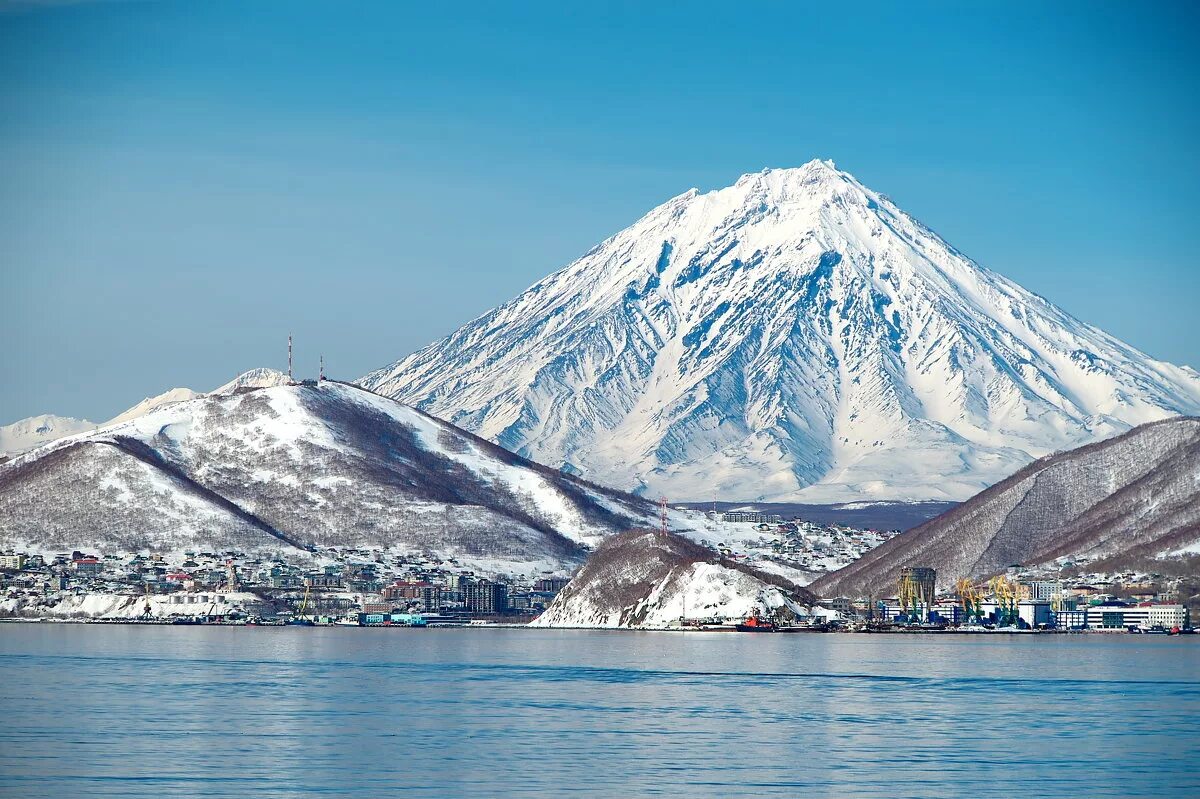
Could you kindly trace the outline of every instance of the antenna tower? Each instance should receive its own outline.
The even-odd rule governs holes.
[[[668,532],[668,501],[665,496],[661,496],[659,501],[660,509],[660,530],[665,536]]]
[[[318,381],[321,382],[325,380],[324,371],[323,354],[319,356],[320,358],[319,376]]]
[[[288,379],[289,383],[293,382],[293,360],[292,337],[290,333],[288,336]]]

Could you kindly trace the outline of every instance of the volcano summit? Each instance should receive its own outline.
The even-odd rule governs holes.
[[[856,499],[964,499],[1049,452],[1112,436],[1139,424],[1182,413],[1200,414],[1200,376],[1192,369],[1157,361],[967,258],[915,219],[826,160],[746,175],[726,189],[680,194],[512,300],[422,350],[362,378],[362,385],[435,414],[523,455],[612,486],[691,499],[842,501]]]

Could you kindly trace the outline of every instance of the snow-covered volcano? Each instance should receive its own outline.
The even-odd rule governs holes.
[[[969,259],[901,209],[829,162],[813,161],[801,167],[745,175],[733,186],[704,194],[694,190],[677,196],[526,292],[422,350],[362,378],[363,385],[428,411],[529,457],[609,485],[696,500],[709,498],[838,501],[867,497],[898,499],[965,499],[1037,457],[1179,413],[1200,414],[1200,374],[1155,360]]]

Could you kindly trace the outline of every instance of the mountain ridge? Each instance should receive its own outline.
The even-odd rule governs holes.
[[[86,547],[102,551],[183,550],[194,547],[261,551],[339,547],[357,547],[458,558],[486,573],[569,571],[601,538],[655,518],[655,507],[646,500],[607,489],[533,463],[429,415],[348,383],[315,382],[277,386],[245,386],[164,405],[124,423],[50,443],[0,464],[0,544],[41,552]]]
[[[605,539],[548,607],[530,626],[543,627],[622,628],[678,628],[681,619],[724,617],[740,621],[750,616],[769,613],[787,613],[793,617],[807,614],[803,606],[811,606],[816,597],[805,588],[785,578],[720,555],[684,536],[652,529],[634,529]]]
[[[827,596],[839,593],[875,594],[894,589],[895,577],[902,566],[930,566],[938,570],[939,585],[947,589],[958,577],[983,578],[1002,571],[1011,565],[1036,566],[1056,563],[1060,559],[1104,560],[1114,558],[1161,558],[1200,553],[1200,417],[1178,417],[1145,424],[1112,438],[1042,458],[943,514],[888,541],[847,566],[814,581],[812,589]]]

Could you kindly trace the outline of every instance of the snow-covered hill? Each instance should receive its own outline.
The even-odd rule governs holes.
[[[209,393],[216,394],[230,393],[242,388],[263,388],[286,385],[290,382],[287,373],[267,367],[258,367],[245,372]]]
[[[814,161],[801,167],[748,174],[724,190],[680,194],[517,297],[419,352],[362,378],[363,385],[436,414],[526,456],[609,485],[685,499],[844,501],[862,498],[963,500],[1038,457],[1179,413],[1200,414],[1200,374],[1151,358],[972,261],[891,202],[828,162]]]
[[[100,426],[105,427],[112,425],[117,425],[132,420],[163,406],[174,403],[193,399],[203,395],[188,388],[174,388],[155,396],[147,398]]]
[[[185,387],[178,387],[145,399],[108,421],[99,425],[84,420],[46,415],[31,417],[0,428],[0,458],[18,454],[66,436],[121,424],[146,414],[165,405],[197,398],[205,395]],[[270,368],[255,368],[241,374],[232,380],[209,393],[214,394],[230,393],[240,388],[280,386],[287,384],[288,380],[286,373]]]
[[[786,580],[731,561],[722,561],[714,552],[676,534],[637,529],[605,540],[547,609],[531,626],[547,627],[666,628],[679,626],[681,618],[741,620],[756,614],[773,614],[785,609],[794,616],[805,615],[804,604],[811,604],[812,594]]]
[[[207,550],[283,551],[291,547],[361,547],[457,558],[484,571],[567,570],[582,561],[589,547],[605,536],[655,518],[655,506],[644,500],[601,488],[531,462],[410,407],[350,385],[324,382],[263,388],[245,387],[164,405],[120,424],[54,442],[0,465],[0,546],[47,552],[83,549],[105,552]]]
[[[0,458],[24,452],[63,437],[95,429],[97,425],[86,420],[44,414],[23,419],[8,425],[0,426]]]
[[[1062,559],[1093,561],[1112,558],[1116,562],[1143,564],[1157,558],[1200,553],[1200,418],[1178,418],[1147,424],[1112,439],[1041,459],[950,511],[891,540],[842,569],[815,581],[811,587],[823,596],[883,594],[894,590],[899,569],[904,566],[929,566],[937,569],[939,586],[949,589],[959,577],[984,578],[1016,564],[1032,567]]]

